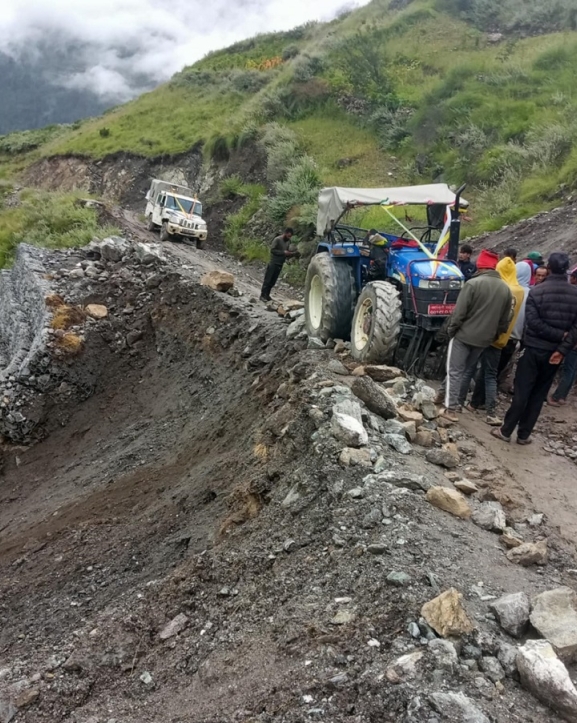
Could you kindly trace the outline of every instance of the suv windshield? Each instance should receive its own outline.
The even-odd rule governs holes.
[[[165,207],[171,209],[189,214],[193,213],[202,217],[202,205],[200,202],[187,199],[181,197],[177,198],[173,196],[167,195]]]

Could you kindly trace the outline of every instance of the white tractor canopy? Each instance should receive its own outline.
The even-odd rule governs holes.
[[[322,237],[329,231],[346,210],[363,206],[377,205],[390,206],[417,205],[438,205],[453,206],[457,197],[447,184],[432,184],[426,185],[391,188],[350,188],[332,187],[322,189],[319,194],[317,224],[317,234]],[[461,197],[460,202],[460,207],[467,207],[468,203]]]

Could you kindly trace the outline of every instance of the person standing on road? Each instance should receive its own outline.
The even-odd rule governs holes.
[[[508,379],[513,369],[515,362],[515,354],[522,342],[524,329],[525,317],[525,308],[526,302],[530,289],[531,276],[532,272],[531,267],[527,262],[521,261],[516,264],[516,272],[517,280],[522,289],[524,295],[510,339],[502,351],[499,366],[498,376],[499,390],[512,395],[512,385]]]
[[[542,283],[546,279],[548,275],[548,271],[546,267],[542,266],[543,267],[539,267],[535,270],[534,281],[534,285],[538,285]]]
[[[511,291],[514,303],[513,314],[507,330],[491,345],[484,350],[481,356],[480,368],[476,378],[475,388],[468,409],[475,412],[484,404],[486,408],[486,423],[492,426],[501,426],[504,421],[496,416],[498,377],[500,360],[504,349],[509,341],[525,298],[524,290],[518,283],[515,264],[511,257],[504,257],[497,265],[496,269]]]
[[[471,260],[473,250],[471,246],[467,244],[465,244],[460,247],[458,258],[458,265],[466,281],[469,281],[477,271],[477,266]]]
[[[264,282],[261,291],[260,300],[266,302],[271,301],[270,294],[277,281],[286,259],[298,256],[298,252],[290,250],[291,241],[293,234],[293,228],[286,228],[283,234],[276,237],[272,243],[270,253],[270,260],[265,272]]]
[[[537,269],[545,266],[545,262],[541,253],[537,251],[533,251],[528,253],[526,258],[522,260],[528,263],[531,268],[531,281],[530,285],[533,286],[535,285],[535,275]]]
[[[564,405],[577,377],[577,347],[569,351],[565,358],[561,369],[561,378],[554,393],[551,396],[548,401],[548,406],[558,407]],[[577,270],[575,269],[569,274],[569,281],[571,285],[577,286]]]
[[[448,327],[449,343],[447,355],[447,375],[441,386],[438,397],[439,402],[444,402],[446,417],[453,422],[457,420],[455,413],[461,411],[473,375],[482,352],[508,329],[512,311],[512,296],[510,290],[502,280],[496,268],[499,258],[495,251],[482,250],[477,260],[478,272],[469,282],[465,283],[460,293]]]
[[[531,444],[531,435],[549,391],[560,363],[577,344],[577,287],[568,283],[567,278],[569,259],[568,254],[558,252],[551,254],[548,264],[549,276],[540,284],[531,290],[527,299],[525,313],[524,348],[518,363],[514,384],[513,400],[501,427],[492,430],[491,435],[509,443],[513,432],[517,426],[517,443],[524,445]]]

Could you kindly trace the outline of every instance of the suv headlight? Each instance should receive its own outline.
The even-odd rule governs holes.
[[[463,281],[459,279],[452,279],[454,280],[450,280],[450,289],[459,289],[463,286]]]
[[[432,289],[437,289],[441,288],[441,281],[437,279],[433,279],[429,280],[425,279],[420,279],[418,284],[419,288]]]

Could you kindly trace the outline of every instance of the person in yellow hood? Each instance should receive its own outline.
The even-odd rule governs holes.
[[[513,299],[513,314],[507,330],[497,338],[493,344],[485,349],[481,357],[481,365],[475,381],[475,389],[468,408],[474,412],[485,404],[487,416],[485,421],[492,426],[501,426],[503,422],[496,415],[499,362],[503,348],[507,345],[514,328],[525,298],[525,293],[517,278],[516,265],[511,258],[505,257],[498,263],[496,268],[504,282],[509,286]]]

